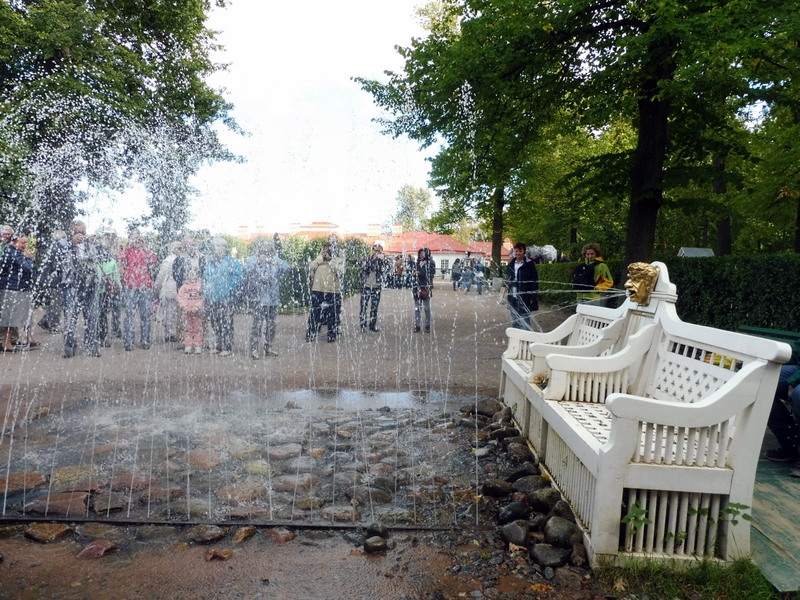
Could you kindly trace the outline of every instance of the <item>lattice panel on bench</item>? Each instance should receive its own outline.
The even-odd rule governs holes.
[[[741,368],[743,362],[734,357],[727,356],[711,350],[689,345],[670,339],[665,350],[661,350],[658,359],[657,369],[652,382],[649,395],[656,398],[687,403],[693,403],[707,396],[712,392],[718,389]]]

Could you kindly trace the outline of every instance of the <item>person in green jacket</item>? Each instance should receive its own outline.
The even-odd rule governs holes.
[[[612,287],[614,282],[607,264],[603,261],[600,245],[595,243],[587,243],[582,250],[582,261],[576,268],[573,274],[573,287],[577,294],[577,303],[584,303],[596,302],[601,300],[604,292]]]

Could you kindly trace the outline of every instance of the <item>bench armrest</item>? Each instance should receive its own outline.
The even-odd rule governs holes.
[[[650,347],[656,328],[656,324],[649,324],[628,339],[626,346],[616,353],[606,356],[585,357],[562,354],[555,348],[556,352],[546,355],[545,360],[552,371],[595,373],[605,373],[617,371],[628,366],[641,359]]]
[[[598,339],[591,343],[583,345],[560,345],[555,347],[551,344],[543,343],[531,343],[529,346],[529,351],[532,357],[543,357],[554,353],[573,356],[592,357],[600,356],[604,352],[616,343],[622,332],[624,324],[623,320],[618,320],[604,328]]]
[[[617,393],[609,395],[606,401],[606,405],[612,415],[612,424],[617,418],[660,425],[695,428],[715,425],[737,415],[756,400],[766,362],[754,361],[746,365],[721,387],[699,402],[689,404],[673,401],[668,401],[627,394]]]
[[[506,328],[506,334],[509,340],[507,349],[503,352],[503,358],[514,359],[522,358],[523,350],[529,343],[534,343],[557,344],[566,340],[571,335],[577,321],[579,315],[573,314],[557,327],[549,332],[538,332],[530,331],[514,328]]]

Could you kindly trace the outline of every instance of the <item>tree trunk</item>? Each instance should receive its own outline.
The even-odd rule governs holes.
[[[652,258],[658,212],[663,202],[663,172],[668,142],[668,120],[670,109],[670,101],[660,97],[661,89],[658,82],[674,78],[673,44],[666,40],[662,40],[651,46],[648,64],[643,65],[644,71],[651,74],[643,83],[639,101],[638,138],[631,171],[631,191],[627,227],[628,234],[625,255],[626,264],[639,261],[649,262]]]
[[[494,276],[502,277],[502,250],[504,227],[505,192],[503,186],[500,186],[495,189],[492,199],[493,208],[492,221],[492,267],[490,272]]]
[[[717,237],[717,255],[732,255],[732,224],[730,216],[725,216],[716,221]],[[727,193],[727,185],[722,177],[715,177],[712,183],[714,195],[723,195]],[[712,158],[712,166],[715,172],[724,173],[725,167],[725,157],[717,154]]]
[[[794,239],[794,250],[796,253],[800,253],[800,195],[797,199],[796,214],[795,230]]]

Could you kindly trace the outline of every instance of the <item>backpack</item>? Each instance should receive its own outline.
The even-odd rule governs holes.
[[[573,289],[580,291],[585,291],[594,290],[595,286],[595,262],[588,264],[584,263],[577,266],[573,273]]]

